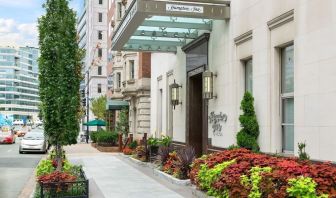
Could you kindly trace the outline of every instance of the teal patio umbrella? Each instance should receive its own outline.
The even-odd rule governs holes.
[[[87,123],[85,123],[82,125],[89,126],[106,126],[106,122],[102,120],[96,119],[94,120],[92,120]]]

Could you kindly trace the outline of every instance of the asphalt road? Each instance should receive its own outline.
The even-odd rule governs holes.
[[[0,198],[17,198],[20,193],[27,182],[34,172],[35,168],[43,155],[45,154],[19,154],[19,148],[20,140],[18,137],[15,144],[10,145],[4,144],[0,144]]]

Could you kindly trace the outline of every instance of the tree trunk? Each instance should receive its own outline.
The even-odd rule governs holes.
[[[57,144],[56,147],[56,156],[57,166],[56,171],[62,171],[62,148],[60,144]]]

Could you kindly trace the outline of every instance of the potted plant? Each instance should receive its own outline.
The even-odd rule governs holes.
[[[147,141],[147,143],[149,147],[150,155],[157,155],[160,143],[160,140],[157,138],[150,137]]]

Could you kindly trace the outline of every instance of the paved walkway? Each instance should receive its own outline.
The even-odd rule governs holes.
[[[102,153],[93,148],[89,145],[85,144],[77,144],[79,145],[68,147],[66,149],[68,154],[69,160],[75,163],[83,165],[86,174],[90,181],[90,197],[95,198],[140,198],[176,198],[189,197],[187,196],[183,196],[173,191],[169,184],[166,185],[147,175],[144,172],[137,169],[124,161],[116,154],[106,153]]]

